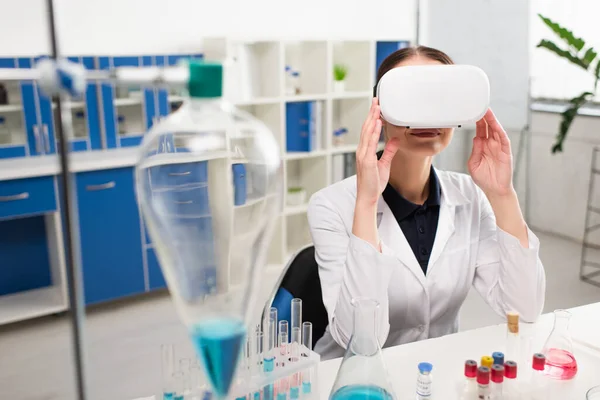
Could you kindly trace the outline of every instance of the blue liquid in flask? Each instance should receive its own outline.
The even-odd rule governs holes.
[[[207,320],[192,327],[190,334],[197,352],[203,362],[206,373],[218,397],[225,398],[228,392],[235,374],[237,364],[239,360],[242,347],[245,341],[246,331],[244,323],[240,320],[229,318]]]
[[[164,392],[163,395],[163,400],[174,400],[174,395],[176,395],[172,392]]]
[[[331,395],[331,400],[392,400],[393,398],[391,394],[381,387],[370,385],[350,385],[346,386],[343,386]]]

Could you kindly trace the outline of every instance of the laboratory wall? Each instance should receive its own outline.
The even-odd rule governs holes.
[[[355,2],[351,7],[345,0],[309,0],[301,2],[270,0],[224,0],[216,1],[174,0],[169,1],[155,0],[56,0],[57,29],[59,35],[61,52],[68,55],[128,54],[185,53],[196,52],[200,47],[202,37],[223,35],[231,37],[239,36],[272,39],[296,38],[304,40],[313,38],[326,39],[344,38],[379,39],[415,38],[416,0]],[[48,51],[47,28],[44,0],[25,0],[17,2],[7,2],[2,6],[3,22],[0,26],[0,35],[14,39],[0,42],[0,56],[10,56]],[[27,34],[15,35],[16,31]]]

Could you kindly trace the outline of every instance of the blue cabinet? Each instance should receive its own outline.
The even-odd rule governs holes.
[[[41,97],[37,84],[31,81],[11,82],[0,82],[1,90],[6,93],[7,100],[6,104],[0,104],[0,158],[11,158],[55,153],[55,148],[53,127],[50,125],[52,118],[47,112],[52,110],[47,98]],[[33,68],[33,58],[0,58],[0,68]]]
[[[86,305],[144,292],[145,284],[142,248],[142,233],[138,209],[134,191],[134,177],[132,168],[119,168],[120,169],[94,171],[78,173],[76,177],[81,245],[81,253],[85,299]]]
[[[156,254],[154,248],[148,248],[146,254],[147,262],[147,266],[149,281],[149,289],[152,290],[166,288],[167,286]]]

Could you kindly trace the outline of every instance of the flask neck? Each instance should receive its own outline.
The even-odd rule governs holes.
[[[556,310],[554,313],[555,318],[554,321],[554,332],[567,332],[569,328],[569,325],[571,317],[571,313],[565,310]]]
[[[353,300],[354,314],[354,321],[353,334],[351,342],[352,350],[356,355],[370,356],[376,354],[379,349],[379,345],[376,332],[376,320],[379,304],[376,300],[370,299],[362,298]]]

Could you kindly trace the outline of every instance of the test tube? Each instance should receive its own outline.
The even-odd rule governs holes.
[[[307,321],[302,323],[302,332],[303,350],[307,350],[301,355],[304,357],[309,357],[312,350],[312,323]],[[312,379],[311,377],[312,373],[312,369],[308,369],[302,372],[302,390],[303,394],[311,394],[311,385]]]
[[[288,321],[279,321],[279,350],[278,365],[285,366],[286,361],[287,357],[288,347]]]
[[[299,298],[294,298],[291,302],[291,328],[301,328],[302,322],[302,300]]]
[[[163,400],[173,400],[175,393],[174,383],[173,379],[173,375],[175,371],[174,350],[173,344],[162,344],[161,347],[161,364],[162,370]]]
[[[263,371],[268,374],[274,370],[275,364],[275,349],[277,346],[277,308],[271,308],[268,319],[268,322],[266,326],[266,346],[263,350]],[[263,387],[263,400],[273,400],[274,387],[272,383]]]
[[[292,327],[291,330],[290,358],[290,362],[298,362],[300,356],[301,334],[301,327]],[[290,383],[289,394],[291,400],[297,400],[300,395],[299,390],[301,377],[301,373],[294,373],[290,378]]]
[[[184,395],[188,395],[191,391],[191,374],[190,376],[191,368],[191,360],[188,358],[184,358],[179,360],[179,371],[183,373],[182,382]]]
[[[173,400],[184,400],[185,396],[185,375],[182,371],[178,371],[173,374],[173,378],[176,389],[175,393],[173,397]]]

